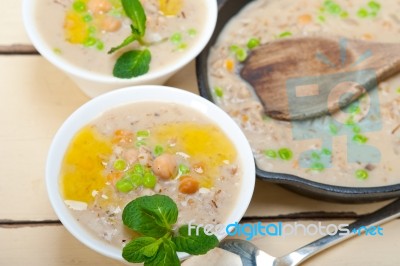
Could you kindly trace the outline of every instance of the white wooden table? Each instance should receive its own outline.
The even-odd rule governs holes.
[[[72,81],[34,51],[22,25],[20,0],[1,0],[0,11],[0,173],[0,265],[5,266],[27,265],[31,266],[40,265],[64,266],[77,265],[122,265],[122,263],[106,258],[89,249],[69,234],[64,228],[50,206],[44,184],[44,169],[47,153],[51,139],[62,122],[78,107],[89,100]],[[305,225],[321,221],[325,224],[334,223],[348,223],[363,214],[371,212],[388,202],[358,205],[335,204],[314,200],[297,195],[273,184],[257,181],[255,193],[250,206],[241,222],[252,223],[260,221],[266,223],[278,222],[291,223],[297,222]],[[361,265],[400,265],[400,219],[384,225],[384,236],[376,237],[360,236],[347,241],[324,252],[307,261],[304,265]],[[298,235],[287,237],[258,237],[251,241],[273,255],[283,255],[319,237]],[[231,265],[238,260],[236,256],[217,249],[202,257],[194,257],[185,262],[184,265],[209,265],[213,262],[217,265]],[[197,93],[193,62],[172,78],[167,84]]]

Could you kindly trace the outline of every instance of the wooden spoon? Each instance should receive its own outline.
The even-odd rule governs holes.
[[[300,120],[333,113],[347,105],[369,90],[376,87],[378,83],[400,71],[400,44],[388,43],[378,43],[324,36],[308,36],[310,37],[288,38],[268,43],[252,50],[240,73],[243,79],[250,83],[263,104],[266,114],[274,118],[282,120]]]

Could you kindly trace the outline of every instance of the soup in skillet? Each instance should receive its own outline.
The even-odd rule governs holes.
[[[217,42],[211,50],[208,62],[209,80],[215,102],[233,117],[243,130],[251,144],[259,168],[266,171],[292,174],[318,182],[335,185],[364,187],[389,185],[400,182],[400,75],[379,84],[377,89],[373,90],[341,112],[341,119],[335,116],[328,116],[301,122],[289,122],[274,120],[264,115],[262,105],[250,86],[239,75],[241,63],[245,61],[250,51],[258,46],[278,39],[299,36],[325,34],[379,42],[398,42],[400,38],[400,2],[395,0],[376,1],[360,0],[297,0],[256,0],[251,2],[226,25]]]

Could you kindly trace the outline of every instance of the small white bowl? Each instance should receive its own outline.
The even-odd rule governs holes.
[[[153,71],[151,70],[147,73],[141,76],[129,79],[121,79],[112,76],[112,72],[108,75],[97,73],[77,66],[64,59],[55,53],[53,49],[41,36],[41,30],[38,26],[38,19],[35,15],[35,6],[40,4],[41,0],[23,0],[22,5],[23,19],[26,30],[33,44],[40,54],[57,67],[67,74],[80,88],[84,93],[90,97],[94,97],[106,92],[119,88],[136,85],[143,85],[150,84],[159,85],[163,84],[174,74],[185,66],[197,56],[207,44],[214,30],[216,24],[218,9],[216,0],[200,0],[205,2],[205,14],[203,20],[205,24],[203,30],[199,32],[198,40],[185,51],[186,55],[167,64],[163,67]]]
[[[88,124],[109,109],[126,104],[132,104],[147,101],[154,101],[179,104],[193,109],[203,114],[214,123],[227,135],[234,145],[238,152],[238,160],[243,174],[241,182],[239,185],[240,191],[237,197],[236,205],[230,215],[224,222],[227,225],[240,221],[249,205],[253,193],[255,182],[255,166],[252,151],[246,138],[232,118],[227,115],[224,111],[209,101],[195,94],[180,89],[163,86],[151,85],[153,86],[142,86],[130,87],[113,91],[102,95],[90,100],[74,112],[63,124],[56,134],[52,142],[48,155],[46,167],[46,184],[49,197],[51,204],[63,225],[67,228],[70,233],[83,243],[92,249],[108,257],[122,261],[122,251],[96,238],[82,227],[74,218],[65,203],[60,192],[60,185],[59,181],[62,162],[64,155],[69,144],[76,133],[83,127]],[[188,256],[186,253],[178,253],[179,258],[183,259]],[[225,235],[219,235],[220,240],[227,236]]]

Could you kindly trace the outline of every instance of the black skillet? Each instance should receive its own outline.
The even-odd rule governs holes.
[[[256,174],[259,179],[270,182],[280,184],[288,189],[313,198],[330,201],[352,203],[359,203],[377,201],[388,199],[400,196],[400,184],[377,187],[344,187],[325,184],[312,181],[296,176],[283,173],[277,173],[267,172],[260,169],[256,166]],[[207,60],[210,49],[216,41],[219,34],[230,18],[240,11],[241,8],[252,0],[219,0],[219,15],[215,31],[210,41],[201,54],[196,58],[196,71],[200,95],[212,101],[212,97],[210,88],[208,84],[207,69]]]

